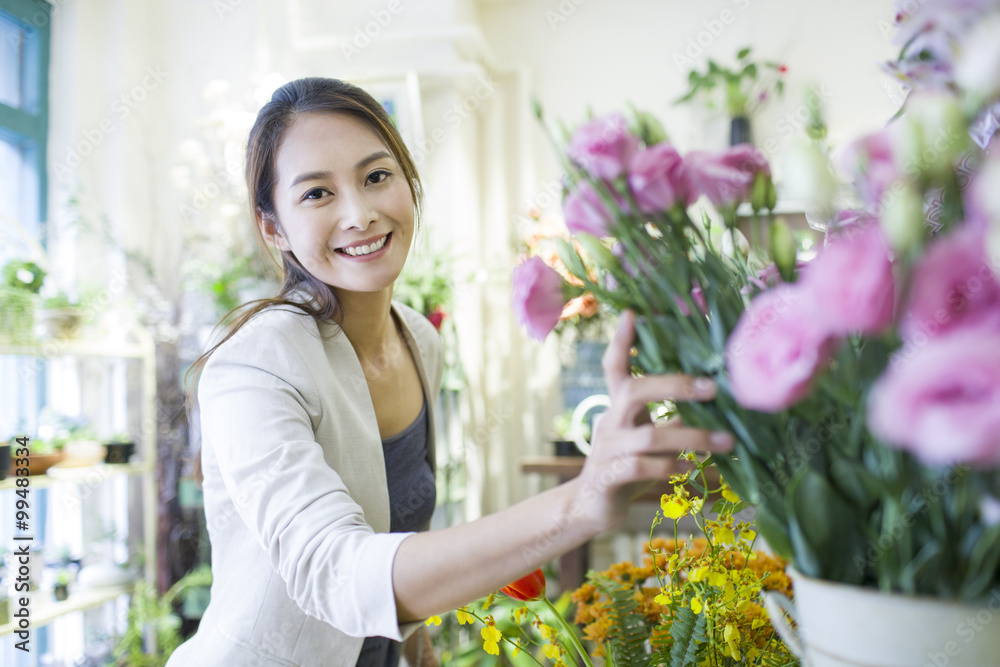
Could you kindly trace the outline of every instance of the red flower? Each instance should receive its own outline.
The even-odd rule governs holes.
[[[778,67],[778,71],[781,75],[782,74],[786,73],[788,69],[786,65],[783,64]]]
[[[502,588],[501,592],[513,598],[523,601],[539,600],[545,597],[545,593],[546,583],[544,575],[541,569],[536,569],[535,571]]]
[[[439,306],[434,311],[427,315],[427,317],[437,330],[440,331],[441,326],[446,314]]]

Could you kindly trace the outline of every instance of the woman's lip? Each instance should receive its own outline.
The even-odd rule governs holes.
[[[335,249],[345,253],[347,248],[353,248],[358,249],[365,245],[370,245],[389,235],[391,232],[388,233],[380,234],[361,241]]]
[[[371,261],[380,257],[385,254],[391,243],[392,238],[392,234],[391,232],[386,235],[386,240],[382,247],[378,251],[364,255],[351,255],[339,249],[337,249],[338,254],[345,258],[360,262]],[[382,237],[376,237],[376,240]]]

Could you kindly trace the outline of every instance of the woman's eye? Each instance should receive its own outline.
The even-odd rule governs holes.
[[[313,188],[305,193],[302,199],[318,199],[322,197],[324,189],[320,188]]]
[[[368,175],[368,179],[367,180],[371,183],[375,184],[383,182],[392,174],[386,170],[378,170]]]

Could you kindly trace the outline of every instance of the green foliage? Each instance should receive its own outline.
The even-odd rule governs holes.
[[[611,611],[608,616],[614,621],[608,633],[608,647],[615,663],[632,667],[644,667],[651,664],[652,655],[647,653],[646,644],[652,630],[651,625],[638,609],[638,604],[635,598],[633,587],[623,585],[606,576],[590,573],[587,579],[609,598]]]
[[[8,262],[2,269],[3,284],[8,287],[28,292],[37,295],[43,284],[46,273],[36,262],[15,259]]]
[[[174,613],[174,603],[189,587],[210,586],[212,579],[210,565],[201,565],[190,572],[173,585],[163,596],[158,596],[154,584],[141,580],[136,583],[128,613],[128,626],[126,632],[120,637],[113,653],[116,667],[164,667],[168,658],[183,641],[179,632],[181,618]],[[156,653],[146,653],[144,647],[144,634],[147,627],[152,629],[156,638]]]
[[[708,638],[705,631],[706,615],[702,614],[696,614],[688,607],[679,607],[675,612],[674,619],[670,631],[672,642],[669,657],[671,667],[684,667],[701,663],[701,658],[708,644]]]
[[[394,284],[393,299],[407,305],[426,316],[439,309],[450,310],[454,296],[454,291],[451,275],[451,260],[439,255],[424,253],[418,253],[408,259],[403,271]]]
[[[44,308],[52,309],[67,308],[71,308],[77,306],[78,304],[73,303],[65,291],[60,290],[54,295],[43,299],[42,304]]]
[[[778,96],[783,95],[784,83],[781,77],[784,71],[783,66],[776,62],[764,61],[759,65],[751,59],[751,47],[746,47],[737,52],[736,66],[732,69],[721,65],[709,58],[705,72],[691,70],[688,75],[689,91],[674,102],[679,103],[687,102],[698,96],[705,98],[709,108],[714,108],[716,98],[721,94],[726,112],[732,117],[749,117],[759,104],[767,98],[768,91],[773,87]],[[762,81],[761,74],[765,69],[770,71],[775,77],[773,81]]]

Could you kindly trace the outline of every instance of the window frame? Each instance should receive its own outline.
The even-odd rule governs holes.
[[[38,179],[37,208],[38,214],[39,244],[47,250],[47,209],[48,187],[47,161],[49,106],[49,72],[52,5],[45,0],[0,0],[0,11],[7,19],[19,24],[32,33],[25,43],[29,45],[24,57],[22,80],[32,77],[36,79],[28,85],[38,85],[34,95],[27,95],[29,109],[18,109],[0,102],[0,133],[4,138],[25,150],[27,159],[33,166]],[[1,49],[10,45],[0,45]]]

